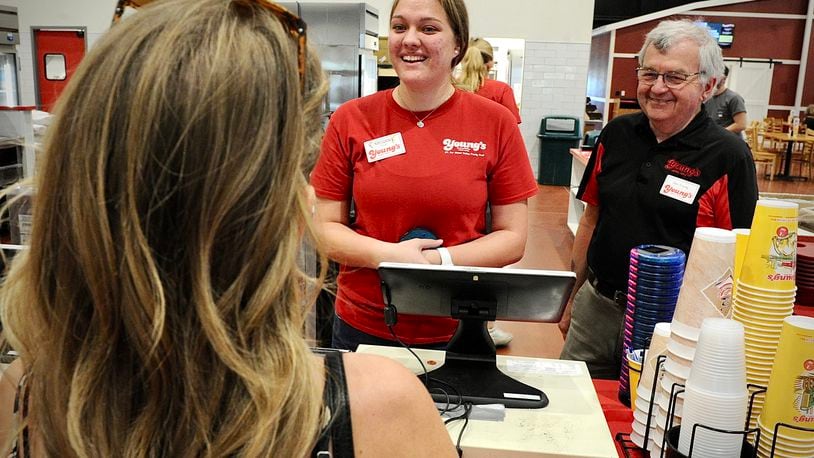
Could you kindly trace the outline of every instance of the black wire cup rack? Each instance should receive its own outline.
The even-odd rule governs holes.
[[[678,446],[681,425],[673,425],[678,396],[684,392],[684,384],[675,383],[671,386],[670,399],[664,429],[665,433],[661,443],[659,458],[693,458],[693,449],[698,431],[703,429],[722,434],[731,434],[743,436],[743,445],[740,458],[757,458],[761,437],[760,427],[749,428],[750,421],[756,396],[767,391],[767,387],[751,384],[746,385],[751,391],[744,429],[740,430],[725,430],[701,424],[694,424],[688,454],[684,455],[678,451]],[[646,449],[650,436],[655,396],[666,356],[661,354],[657,359],[653,381],[651,388],[645,433],[642,444],[645,448],[637,446],[630,438],[630,433],[618,433],[615,438],[627,458],[651,455]],[[777,453],[777,441],[778,433],[785,428],[793,430],[808,432],[814,436],[814,428],[807,428],[778,422],[774,427],[774,433],[769,451],[769,458],[780,457]]]

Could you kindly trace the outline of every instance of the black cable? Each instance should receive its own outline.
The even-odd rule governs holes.
[[[470,401],[463,404],[464,409],[464,413],[456,417],[448,418],[450,419],[445,420],[445,425],[457,420],[463,419],[464,423],[460,430],[457,438],[455,447],[458,453],[459,458],[463,456],[463,451],[460,445],[464,431],[468,425],[469,418],[472,410],[473,405]]]
[[[418,361],[422,369],[423,373],[422,375],[425,379],[425,386],[428,386],[429,382],[429,374],[423,362],[419,356],[407,345],[402,341],[399,338],[396,334],[392,325],[388,324],[387,327],[393,337],[400,345],[408,350]]]
[[[389,331],[396,342],[411,353],[419,363],[423,372],[421,375],[424,379],[424,384],[429,392],[437,391],[447,399],[443,409],[439,409],[439,413],[443,414],[455,409],[463,404],[463,399],[461,393],[455,387],[444,381],[430,377],[425,365],[419,356],[406,344],[398,337],[392,324],[388,321],[387,326]],[[451,403],[451,398],[449,393],[442,388],[430,388],[431,382],[442,385],[444,385],[450,389],[458,400],[455,404]],[[391,307],[395,308],[391,305],[385,308]]]
[[[463,399],[461,393],[453,386],[445,382],[430,377],[425,365],[419,356],[406,344],[397,336],[394,327],[398,321],[398,310],[392,302],[391,290],[388,284],[383,281],[381,283],[385,299],[384,316],[384,320],[387,327],[394,340],[400,345],[407,350],[417,359],[424,373],[419,376],[424,378],[423,384],[431,394],[433,390],[439,391],[446,399],[446,403],[444,409],[439,409],[441,415],[451,410],[450,394],[442,388],[430,388],[430,381],[447,386],[457,395],[458,401],[454,408],[462,405]]]

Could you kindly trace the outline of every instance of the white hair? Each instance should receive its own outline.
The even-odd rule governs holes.
[[[724,64],[721,49],[705,27],[688,20],[669,20],[661,22],[647,34],[643,45],[638,55],[639,66],[643,64],[644,54],[648,47],[652,45],[661,52],[665,52],[673,46],[684,41],[691,41],[699,46],[699,79],[704,85],[712,78],[719,82],[724,74]]]

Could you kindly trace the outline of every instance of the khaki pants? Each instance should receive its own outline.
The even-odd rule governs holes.
[[[605,296],[598,294],[590,283],[586,281],[577,293],[574,300],[570,327],[559,359],[584,361],[587,365],[592,378],[607,379],[618,379],[620,374],[624,316],[625,312],[624,308]]]

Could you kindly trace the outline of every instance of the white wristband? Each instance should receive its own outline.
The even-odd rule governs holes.
[[[439,248],[436,248],[440,256],[441,261],[441,265],[447,265],[451,266],[454,265],[452,258],[447,248],[441,247],[437,247]]]

